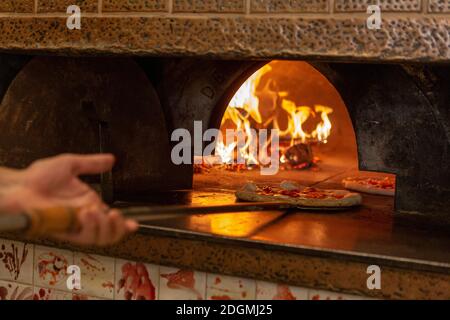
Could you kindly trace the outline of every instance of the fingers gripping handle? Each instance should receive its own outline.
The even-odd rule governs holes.
[[[77,230],[80,227],[77,219],[77,209],[69,208],[59,207],[61,208],[50,208],[39,210],[33,210],[27,214],[29,219],[28,227],[26,231],[28,235],[33,237],[58,233],[64,233]]]
[[[80,227],[77,218],[77,210],[70,208],[62,208],[51,208],[35,210],[25,213],[18,214],[0,213],[0,232],[17,232],[21,231],[26,233],[26,235],[33,237],[44,235],[74,231]]]
[[[27,230],[30,223],[30,219],[28,215],[26,214],[13,214],[0,212],[0,232],[14,232],[23,231]]]

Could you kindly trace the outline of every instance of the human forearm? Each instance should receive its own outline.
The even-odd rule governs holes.
[[[19,170],[0,167],[0,213],[11,214],[22,212],[27,212],[39,209],[60,207],[71,208],[77,208],[77,221],[79,225],[79,229],[62,234],[49,233],[49,236],[79,244],[87,244],[107,245],[117,242],[127,233],[135,231],[138,227],[136,222],[124,218],[118,210],[110,209],[93,189],[78,178],[79,175],[94,174],[110,171],[114,163],[114,155],[83,155],[65,154],[54,157],[36,161],[24,170]]]
[[[23,170],[13,169],[5,167],[0,167],[0,188],[9,186],[14,185],[20,182],[23,175]]]
[[[14,212],[18,210],[16,210],[13,201],[15,197],[13,195],[22,184],[24,175],[24,170],[13,169],[4,167],[0,167],[0,213]]]

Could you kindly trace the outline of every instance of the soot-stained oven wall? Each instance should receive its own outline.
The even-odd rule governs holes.
[[[172,189],[191,187],[191,175],[184,173],[181,167],[175,166],[171,160],[170,132],[156,92],[143,70],[133,59],[113,58],[19,57],[10,55],[3,55],[0,59],[0,73],[2,100],[0,108],[0,125],[2,132],[0,139],[0,165],[23,168],[38,159],[64,153],[87,153],[110,152],[116,155],[117,160],[113,172],[98,179],[87,180],[96,183],[101,183],[101,189],[110,200],[141,198],[151,192]]]

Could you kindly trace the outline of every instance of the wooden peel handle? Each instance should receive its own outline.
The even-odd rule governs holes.
[[[34,210],[27,213],[30,220],[29,223],[29,227],[27,230],[27,235],[33,237],[57,233],[63,233],[77,230],[79,226],[78,224],[77,215],[78,210],[73,208],[57,207],[59,208],[51,208]]]

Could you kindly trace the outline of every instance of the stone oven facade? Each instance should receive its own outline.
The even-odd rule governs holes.
[[[2,35],[0,49],[83,53],[101,53],[184,56],[203,56],[227,58],[312,58],[396,61],[429,61],[444,62],[450,60],[449,43],[450,28],[448,18],[450,7],[449,0],[291,0],[287,1],[271,0],[61,0],[5,0],[0,3],[0,31]],[[376,31],[366,28],[368,4],[380,4],[382,19],[382,28]],[[67,9],[71,5],[79,5],[83,19],[81,30],[70,30],[66,27]]]
[[[203,129],[218,128],[230,101],[249,76],[273,60],[305,63],[317,71],[338,94],[352,134],[348,137],[354,145],[354,167],[343,172],[373,171],[381,176],[396,175],[396,198],[377,195],[364,195],[365,203],[357,208],[333,212],[292,212],[284,210],[217,215],[192,215],[141,223],[139,231],[115,246],[104,248],[85,248],[47,239],[26,239],[20,234],[0,233],[0,256],[23,257],[21,264],[0,266],[0,288],[7,299],[21,298],[48,299],[131,299],[221,299],[221,293],[231,291],[231,299],[278,299],[280,290],[298,299],[359,299],[363,296],[380,299],[450,299],[450,259],[449,255],[450,193],[450,0],[0,0],[0,166],[25,167],[37,159],[66,152],[82,153],[109,152],[116,154],[117,161],[113,171],[86,181],[99,188],[104,199],[123,208],[136,205],[181,205],[235,204],[235,189],[225,189],[219,176],[216,189],[195,189],[193,164],[176,166],[171,159],[171,131],[186,127],[192,134],[194,121],[203,121]],[[65,287],[66,275],[63,267],[56,284],[40,276],[41,264],[49,256],[82,266],[85,289],[80,292]],[[133,297],[124,288],[124,266],[147,270],[152,289],[148,297]],[[381,266],[383,278],[382,290],[372,290],[367,286],[368,266]],[[81,11],[81,29],[69,29],[67,7],[77,5]],[[169,280],[180,275],[196,281],[197,286],[178,292]],[[368,28],[368,7],[375,4],[380,8],[381,28]],[[342,188],[342,176],[334,175],[307,186]],[[300,178],[306,170],[290,170],[286,174]],[[96,273],[83,260],[98,266]]]

